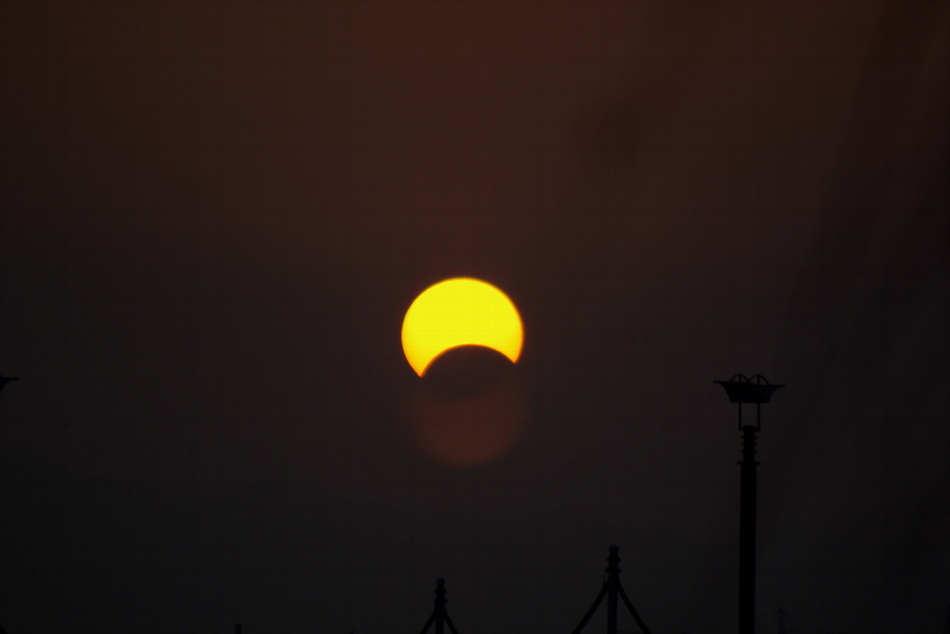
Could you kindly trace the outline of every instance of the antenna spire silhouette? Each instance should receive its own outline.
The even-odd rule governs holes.
[[[435,624],[435,634],[444,634],[444,625],[448,625],[450,631],[454,634],[459,634],[448,615],[445,606],[447,601],[445,597],[446,593],[444,583],[444,579],[440,578],[437,581],[437,586],[435,590],[434,610],[421,631],[421,634],[426,634],[432,625]]]
[[[628,610],[644,634],[652,634],[635,609],[620,583],[619,576],[619,560],[617,545],[611,545],[604,584],[591,606],[578,625],[571,634],[579,634],[594,614],[605,596],[608,598],[607,634],[617,634],[617,600],[618,596],[622,599]]]
[[[785,627],[787,620],[786,614],[784,608],[780,607],[776,614],[776,620],[778,623],[778,629],[777,634],[786,634],[786,631]]]

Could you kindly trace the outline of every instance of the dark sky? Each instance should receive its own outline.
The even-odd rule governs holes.
[[[446,577],[452,618],[462,634],[570,632],[599,590],[609,544],[620,545],[623,584],[654,634],[735,631],[740,446],[734,408],[713,380],[757,372],[786,385],[764,409],[759,457],[758,632],[776,631],[774,612],[784,606],[790,632],[944,632],[950,593],[950,7],[946,2],[892,0],[739,2],[653,1],[137,1],[7,1],[0,5],[0,373],[21,378],[0,393],[0,623],[10,632],[230,632],[239,621],[247,632],[418,632],[429,615],[435,578]],[[460,274],[492,281],[512,298],[524,317],[525,349],[517,365],[502,369],[495,401],[452,401],[448,406],[516,422],[520,435],[495,459],[465,468],[444,464],[419,439],[419,407],[440,396],[403,359],[399,338],[402,316],[416,295],[433,282]]]

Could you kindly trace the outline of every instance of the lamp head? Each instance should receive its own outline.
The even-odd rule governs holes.
[[[757,374],[749,378],[741,374],[737,374],[727,381],[713,381],[723,386],[731,403],[768,403],[774,392],[785,385],[771,384],[761,375]]]

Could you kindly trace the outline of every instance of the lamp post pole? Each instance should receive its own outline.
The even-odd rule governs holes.
[[[731,402],[738,404],[738,425],[742,435],[742,456],[740,476],[739,594],[738,599],[738,634],[755,634],[755,583],[757,463],[755,459],[757,438],[757,433],[761,428],[761,404],[769,401],[775,390],[785,386],[769,384],[760,374],[749,378],[738,374],[728,381],[715,381],[724,387]],[[742,423],[742,403],[756,403],[756,425]]]
[[[754,634],[755,594],[756,518],[756,486],[757,464],[755,460],[756,446],[756,427],[748,425],[742,428],[743,436],[743,458],[741,463],[740,494],[739,600],[739,634]]]

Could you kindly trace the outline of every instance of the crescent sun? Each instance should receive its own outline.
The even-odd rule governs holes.
[[[523,342],[523,329],[520,316],[512,301],[500,290],[487,282],[472,278],[451,278],[438,283],[424,290],[412,303],[406,313],[402,327],[402,345],[407,361],[421,378],[434,360],[449,349],[467,345],[483,346],[496,350],[514,363],[519,358]]]

